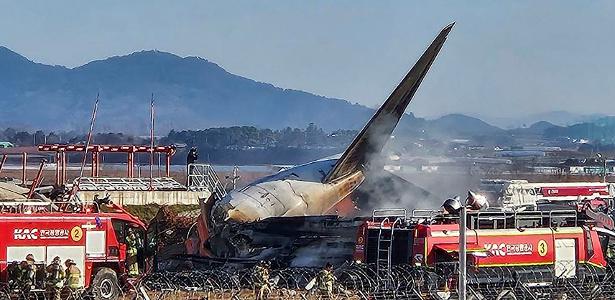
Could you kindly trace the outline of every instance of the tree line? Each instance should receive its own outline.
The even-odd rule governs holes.
[[[165,136],[157,137],[155,143],[159,145],[169,145],[174,144],[178,146],[178,152],[174,158],[174,163],[183,163],[188,149],[192,147],[198,147],[200,154],[200,161],[204,162],[222,164],[258,164],[265,163],[294,164],[337,153],[343,151],[358,132],[353,130],[339,130],[328,132],[310,122],[305,128],[263,129],[252,126],[241,126],[210,128],[201,130],[172,130]],[[87,139],[87,135],[76,131],[58,132],[46,132],[39,130],[33,132],[11,128],[0,130],[0,142],[10,142],[16,146],[32,146],[44,144],[84,144]],[[150,137],[120,133],[95,133],[92,138],[92,144],[123,144],[150,145]]]

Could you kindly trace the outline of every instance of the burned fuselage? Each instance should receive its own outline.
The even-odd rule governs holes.
[[[328,262],[337,265],[352,259],[357,231],[364,218],[343,218],[332,215],[321,216],[275,217],[256,222],[246,223],[227,223],[221,230],[219,236],[211,237],[210,242],[215,256],[222,257],[228,257],[243,258],[253,260],[273,260],[282,265],[300,267],[319,267]]]
[[[243,223],[257,221],[272,217],[310,216],[324,215],[334,206],[346,197],[364,181],[363,171],[359,171],[338,180],[328,183],[322,183],[324,178],[335,164],[336,159],[326,159],[291,168],[261,179],[237,191],[233,191],[223,198],[215,203],[212,212],[212,219],[213,223],[234,222]]]
[[[341,219],[337,216],[325,216],[339,202],[350,195],[364,180],[363,172],[359,171],[338,181],[324,184],[321,181],[335,163],[336,159],[326,159],[295,167],[264,178],[240,190],[234,191],[214,204],[211,211],[209,249],[217,257],[234,257],[254,259],[276,259],[293,266],[318,266],[325,262],[342,262],[352,257],[353,238],[356,228],[350,219]]]

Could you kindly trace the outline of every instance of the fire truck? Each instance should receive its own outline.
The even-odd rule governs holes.
[[[466,218],[467,236],[466,247],[468,270],[468,286],[479,286],[486,282],[497,282],[504,286],[516,286],[520,284],[529,289],[552,285],[555,281],[569,279],[572,283],[591,277],[597,282],[604,280],[609,272],[610,252],[615,244],[615,232],[597,225],[585,215],[581,216],[577,210],[566,207],[551,208],[543,210],[515,211],[510,209],[496,208],[469,211]],[[458,276],[456,272],[459,256],[459,215],[444,210],[438,211],[415,210],[409,217],[404,209],[374,210],[371,220],[367,220],[359,226],[353,255],[354,261],[375,265],[378,274],[385,279],[392,266],[407,264],[431,269],[446,278],[441,290],[453,289]]]
[[[127,247],[125,239],[130,227],[143,240],[146,231],[143,223],[120,207],[107,201],[105,205],[98,202],[91,203],[43,202],[0,202],[0,273],[0,281],[6,285],[9,279],[7,268],[24,260],[29,253],[34,256],[37,273],[33,291],[44,289],[44,274],[40,274],[51,261],[58,255],[63,262],[71,258],[81,271],[81,285],[92,292],[96,299],[116,299],[120,295],[122,278],[127,278],[126,255]],[[138,253],[139,269],[145,270],[145,247],[139,247]]]
[[[585,199],[613,199],[615,196],[615,187],[612,183],[594,182],[570,182],[548,183],[533,183],[526,180],[514,180],[482,179],[480,185],[481,193],[488,197],[489,201],[492,205],[506,207],[535,206],[539,202],[543,201],[556,202],[573,202]]]

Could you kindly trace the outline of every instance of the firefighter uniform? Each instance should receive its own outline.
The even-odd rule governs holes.
[[[262,261],[254,267],[252,274],[252,278],[254,286],[255,299],[259,300],[266,299],[271,290],[269,286],[269,267],[268,263]]]
[[[61,290],[63,286],[65,275],[64,269],[61,264],[60,257],[56,256],[53,260],[51,264],[46,268],[47,276],[45,281],[46,283],[46,290],[49,295],[48,299],[57,300],[61,300]]]
[[[20,263],[15,271],[14,276],[15,278],[14,283],[14,287],[20,289],[24,292],[29,292],[32,287],[34,283],[35,273],[33,265],[24,260]]]
[[[615,259],[615,244],[610,244],[607,246],[607,250],[606,254],[607,258],[611,259]]]
[[[126,265],[128,269],[128,276],[135,277],[139,275],[137,256],[138,247],[139,245],[139,241],[137,236],[132,228],[128,228],[128,234],[126,238],[127,249],[126,256]]]
[[[66,275],[65,286],[69,288],[74,291],[81,288],[80,280],[81,276],[81,272],[79,268],[77,267],[75,262],[71,259],[67,259],[65,263],[67,269],[66,270]]]
[[[10,288],[13,289],[17,287],[20,280],[21,273],[20,272],[20,266],[18,262],[17,261],[13,261],[7,268],[8,283]]]
[[[21,289],[24,292],[29,292],[33,285],[34,285],[36,272],[36,266],[34,265],[35,261],[33,254],[28,254],[25,258],[25,260],[20,263],[15,272],[14,277],[16,278],[14,282],[14,287]]]
[[[332,272],[332,264],[327,263],[325,267],[318,273],[317,278],[317,283],[318,289],[321,295],[326,295],[329,299],[333,298],[333,286],[335,278]]]

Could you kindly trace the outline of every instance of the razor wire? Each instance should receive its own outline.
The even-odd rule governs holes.
[[[571,266],[553,267],[498,267],[480,268],[468,273],[468,299],[533,299],[537,300],[568,299],[615,299],[615,272],[612,267],[597,267],[590,264],[574,265],[574,274],[566,274],[564,270],[573,270]],[[452,264],[429,267],[421,267],[410,265],[401,265],[393,266],[389,274],[378,276],[374,264],[344,264],[333,272],[336,278],[334,286],[333,297],[337,299],[435,299],[442,300],[457,299],[456,286],[456,266]],[[222,266],[204,270],[176,271],[164,271],[145,275],[137,280],[129,280],[121,277],[120,299],[156,300],[193,299],[239,299],[254,298],[254,282],[251,269],[236,269]],[[283,268],[271,270],[270,275],[271,292],[268,299],[328,299],[317,286],[307,291],[306,286],[317,277],[319,269],[309,268]],[[46,291],[36,290],[29,291],[11,290],[5,287],[0,289],[0,299],[51,299]],[[97,290],[79,290],[63,296],[63,299],[77,300],[96,299]]]

